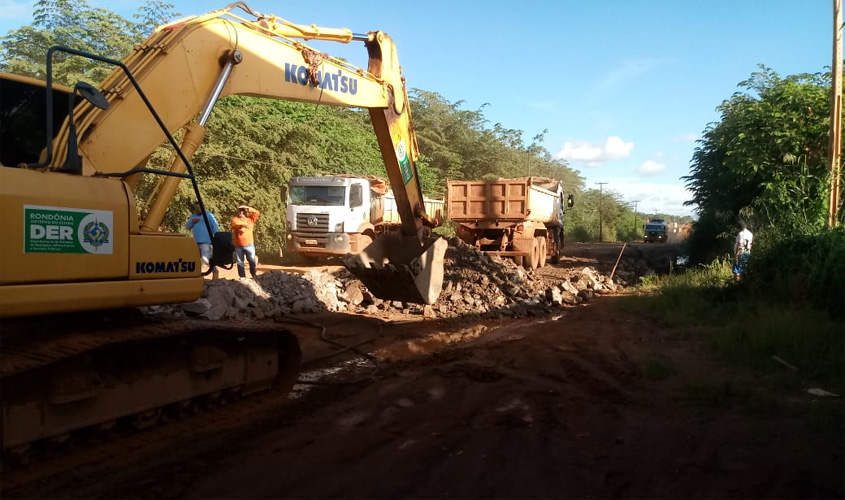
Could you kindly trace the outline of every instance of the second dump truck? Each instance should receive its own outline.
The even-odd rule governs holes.
[[[544,266],[547,260],[557,264],[563,252],[564,215],[565,209],[573,206],[573,198],[570,193],[567,197],[559,180],[539,177],[525,177],[525,178],[468,181],[449,180],[447,184],[447,198],[448,216],[457,226],[457,236],[465,242],[485,252],[510,257],[519,265],[532,269]]]

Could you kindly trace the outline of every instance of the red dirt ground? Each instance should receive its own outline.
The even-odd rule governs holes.
[[[316,386],[287,404],[280,394],[269,393],[185,420],[166,423],[150,431],[90,445],[23,470],[13,470],[3,474],[3,498],[843,498],[843,437],[811,431],[804,417],[816,403],[805,393],[770,393],[759,377],[716,361],[696,331],[667,328],[619,307],[628,297],[602,296],[550,316],[482,322],[420,320],[398,315],[380,331],[374,318],[327,313],[303,316],[326,326],[329,335],[349,345],[378,336],[366,348],[381,361],[374,377],[366,362],[341,371],[333,380],[350,381],[364,377],[365,382]],[[295,326],[307,361],[331,351],[312,328]],[[571,265],[585,266],[590,255],[573,255]],[[305,370],[332,365],[312,363]]]

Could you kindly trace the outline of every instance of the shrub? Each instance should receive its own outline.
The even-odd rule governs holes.
[[[756,244],[750,260],[748,272],[743,276],[752,294],[758,297],[801,304],[807,304],[824,310],[835,317],[841,318],[845,313],[845,228],[839,227],[832,230],[824,230],[815,234],[791,235],[772,235]]]

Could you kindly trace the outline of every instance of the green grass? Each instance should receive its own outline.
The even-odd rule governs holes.
[[[790,309],[766,303],[746,301],[742,303],[737,313],[724,327],[715,329],[709,339],[715,350],[728,359],[764,372],[788,374],[788,379],[809,384],[816,382],[824,385],[826,390],[842,394],[845,388],[845,337],[842,324],[829,318],[825,313],[810,309]],[[776,361],[771,356],[777,356],[797,368],[796,373]]]
[[[707,266],[701,266],[683,273],[673,273],[663,276],[650,276],[641,278],[641,283],[637,286],[638,295],[622,301],[623,307],[629,310],[647,314],[674,326],[692,326],[701,324],[702,320],[716,320],[720,318],[733,315],[737,305],[731,299],[735,294],[729,262],[725,260],[718,260]]]
[[[690,270],[684,273],[644,279],[638,288],[639,294],[627,297],[622,303],[622,307],[630,311],[646,315],[673,327],[695,327],[705,341],[719,357],[739,366],[747,367],[767,376],[773,388],[797,390],[818,387],[845,396],[845,331],[842,321],[804,303],[792,305],[774,300],[766,300],[757,294],[751,295],[743,283],[734,283],[730,271],[730,261],[718,260],[709,265]],[[776,355],[799,369],[792,371],[773,360]]]
[[[739,284],[734,282],[727,257],[682,273],[643,278],[636,294],[623,298],[622,308],[699,338],[716,358],[736,368],[734,375],[744,381],[681,380],[680,400],[707,415],[709,408],[741,408],[746,413],[766,419],[773,415],[789,416],[803,420],[809,430],[840,441],[845,434],[845,398],[815,398],[805,393],[808,388],[820,388],[845,397],[845,325],[842,308],[844,254],[841,231],[817,240],[799,241],[794,248],[782,245],[779,252],[759,252],[758,258],[766,264],[756,273],[747,273]],[[655,381],[670,376],[671,361],[648,357],[641,365],[644,376]],[[794,366],[796,371],[774,360],[773,355]],[[822,248],[811,256],[807,248]]]
[[[667,379],[675,373],[675,370],[670,360],[662,356],[650,355],[643,360],[641,369],[644,377],[648,379],[657,381]]]
[[[691,380],[684,383],[682,387],[682,399],[686,402],[695,406],[712,407],[723,407],[727,405],[727,401],[730,396],[729,390],[722,384],[717,384],[710,381],[695,380]]]

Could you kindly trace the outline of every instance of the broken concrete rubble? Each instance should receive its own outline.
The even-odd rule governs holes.
[[[623,259],[613,280],[591,267],[577,268],[558,273],[554,279],[516,265],[509,259],[483,253],[453,238],[445,254],[443,290],[435,304],[425,306],[394,301],[383,301],[375,297],[350,273],[344,269],[331,273],[314,269],[300,275],[278,271],[266,272],[253,280],[237,281],[219,279],[206,281],[203,299],[176,309],[180,313],[215,320],[225,318],[258,319],[323,311],[348,312],[377,315],[402,313],[432,318],[523,316],[548,312],[560,307],[576,305],[599,294],[613,293],[650,271],[643,260]]]

